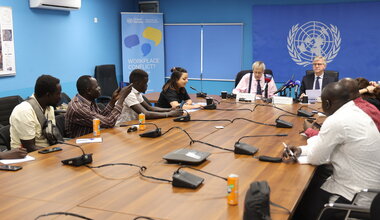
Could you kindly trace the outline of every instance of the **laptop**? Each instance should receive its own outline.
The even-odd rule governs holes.
[[[306,90],[306,94],[308,97],[308,101],[309,103],[313,103],[317,102],[317,100],[321,95],[321,90]]]

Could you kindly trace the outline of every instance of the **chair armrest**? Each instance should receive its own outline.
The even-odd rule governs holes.
[[[341,210],[351,211],[365,213],[370,213],[370,208],[368,207],[359,206],[355,205],[338,203],[329,203],[325,204],[323,209],[320,213],[317,219],[318,220],[320,219],[325,211],[330,209]]]

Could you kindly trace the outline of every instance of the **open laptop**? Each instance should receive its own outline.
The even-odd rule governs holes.
[[[309,103],[313,103],[317,102],[318,97],[322,96],[321,95],[321,90],[306,90],[306,94],[308,97],[308,101]]]

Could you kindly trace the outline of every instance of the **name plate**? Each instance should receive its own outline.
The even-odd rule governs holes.
[[[273,104],[293,104],[293,98],[291,97],[275,96],[273,96],[272,99],[273,100]]]
[[[256,94],[254,93],[237,93],[236,96],[236,101],[238,102],[240,98],[244,98],[246,100],[255,101],[256,97]]]

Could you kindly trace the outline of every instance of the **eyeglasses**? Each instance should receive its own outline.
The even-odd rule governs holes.
[[[313,63],[314,66],[318,66],[325,65],[323,63]]]

